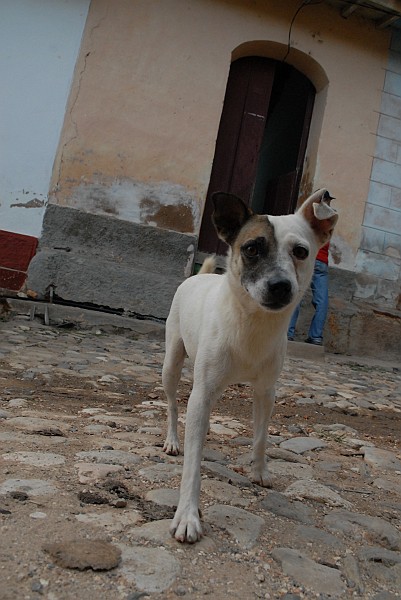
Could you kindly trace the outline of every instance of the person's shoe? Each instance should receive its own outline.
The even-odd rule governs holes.
[[[315,345],[322,346],[323,344],[322,340],[320,340],[308,337],[305,341],[307,343]]]
[[[290,341],[294,341],[294,337],[288,337],[287,340]]]

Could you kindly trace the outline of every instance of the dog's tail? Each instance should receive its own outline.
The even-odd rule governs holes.
[[[197,274],[214,273],[216,265],[215,256],[213,255],[208,257],[204,260],[204,261],[201,268]]]

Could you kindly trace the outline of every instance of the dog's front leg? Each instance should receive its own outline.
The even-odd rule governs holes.
[[[194,384],[188,403],[185,432],[183,473],[181,483],[179,503],[170,529],[172,535],[179,541],[193,543],[199,540],[203,534],[199,516],[199,501],[201,481],[200,471],[203,445],[208,428],[211,407],[215,394],[208,393],[204,386]]]
[[[266,455],[267,428],[273,410],[275,398],[275,388],[265,389],[259,389],[255,387],[253,407],[254,432],[253,447],[252,476],[252,481],[264,487],[271,487],[272,483],[270,474],[267,468]]]

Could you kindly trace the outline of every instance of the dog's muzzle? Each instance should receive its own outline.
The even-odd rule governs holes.
[[[292,284],[289,279],[277,276],[270,279],[267,286],[266,300],[264,306],[272,310],[278,310],[288,305],[291,301],[293,297],[292,290]]]

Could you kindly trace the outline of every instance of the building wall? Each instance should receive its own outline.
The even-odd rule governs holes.
[[[42,226],[54,161],[64,117],[73,74],[90,0],[61,0],[53,3],[48,0],[2,0],[0,10],[0,79],[1,83],[0,132],[0,288],[17,291],[24,285],[28,265],[36,249]]]
[[[204,200],[209,180],[217,132],[230,63],[233,57],[257,53],[279,59],[286,55],[290,22],[300,3],[275,1],[173,0],[119,0],[112,4],[106,0],[92,0],[53,175],[51,201],[59,205],[186,233],[198,233]],[[336,204],[341,216],[332,251],[336,266],[353,270],[359,245],[371,170],[389,40],[389,32],[376,30],[371,22],[355,18],[344,20],[337,11],[324,3],[305,6],[296,17],[291,34],[292,49],[285,59],[310,77],[318,92],[307,153],[303,192],[325,185],[337,196]]]
[[[0,11],[0,78],[1,82],[0,157],[0,229],[21,234],[39,237],[57,148],[72,80],[90,0],[60,0],[53,2],[46,0],[2,0]]]
[[[370,185],[363,223],[361,243],[357,258],[357,288],[354,297],[392,308],[401,308],[401,104],[401,31],[394,30],[388,62],[386,69],[375,152],[370,181]]]

